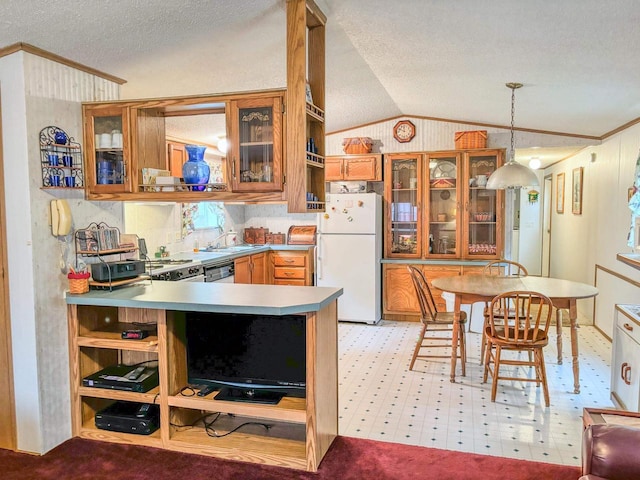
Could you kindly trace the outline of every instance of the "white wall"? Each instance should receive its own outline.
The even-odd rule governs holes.
[[[545,174],[553,173],[553,186],[554,190],[558,173],[565,173],[565,202],[563,215],[555,212],[555,189],[551,224],[552,234],[550,275],[591,284],[595,282],[596,264],[630,281],[640,282],[640,271],[620,262],[616,258],[617,253],[632,251],[626,244],[630,224],[630,211],[627,206],[627,189],[633,185],[635,165],[640,147],[640,125],[635,125],[605,141],[601,145],[590,148],[546,170]],[[602,284],[601,294],[595,299],[598,306],[595,324],[611,337],[613,304],[629,301],[628,290],[623,288],[612,289]],[[573,215],[571,201],[572,171],[583,166],[583,202],[581,215]],[[579,315],[592,319],[593,301],[586,300],[579,303]],[[607,275],[598,274],[598,282],[606,282]]]
[[[55,198],[68,198],[76,226],[100,220],[120,227],[122,214],[120,204],[85,202],[81,190],[42,190],[42,174],[40,164],[39,131],[52,124],[63,128],[71,136],[81,141],[82,125],[80,102],[117,97],[118,86],[92,76],[30,54],[18,52],[0,59],[0,88],[2,107],[3,160],[5,177],[5,204],[7,215],[7,243],[11,325],[18,449],[30,452],[43,453],[70,437],[69,379],[66,308],[62,293],[67,287],[66,277],[59,267],[61,247],[66,247],[51,236],[48,221],[48,203]]]

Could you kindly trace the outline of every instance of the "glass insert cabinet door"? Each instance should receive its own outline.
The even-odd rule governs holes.
[[[429,179],[427,188],[428,210],[428,256],[438,258],[459,257],[458,224],[460,197],[460,177],[461,165],[460,154],[448,152],[441,154],[431,154],[427,156]]]
[[[389,224],[386,253],[395,257],[419,257],[421,253],[420,198],[420,155],[408,155],[397,154],[386,156],[387,178],[392,180],[385,183]]]
[[[118,192],[131,191],[131,178],[129,173],[128,134],[128,110],[124,108],[113,107],[91,110],[86,110],[85,118],[87,123],[86,142],[89,146],[87,150],[87,182],[93,191]]]
[[[235,101],[231,103],[232,127],[235,132],[230,150],[232,157],[232,167],[233,191],[270,191],[282,189],[281,159],[281,119],[282,111],[280,97],[270,97]]]
[[[487,179],[502,163],[502,157],[501,152],[485,152],[465,153],[466,171],[466,182],[468,182],[468,192],[465,207],[467,218],[467,228],[465,234],[465,242],[466,250],[463,255],[468,258],[494,258],[502,253],[502,212],[503,193],[498,190],[492,190],[486,189]]]

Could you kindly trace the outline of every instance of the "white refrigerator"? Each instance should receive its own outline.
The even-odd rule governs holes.
[[[326,194],[326,204],[325,213],[319,214],[319,218],[316,278],[318,286],[343,287],[344,293],[338,300],[338,320],[374,324],[381,319],[381,266],[382,244],[382,197],[374,193],[354,193],[352,194]]]

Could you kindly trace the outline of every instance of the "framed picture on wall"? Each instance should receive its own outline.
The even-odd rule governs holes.
[[[564,201],[565,179],[565,173],[560,173],[556,175],[556,213],[564,213]]]
[[[582,213],[582,196],[583,192],[582,188],[583,172],[583,167],[579,167],[572,170],[572,213],[579,215]]]

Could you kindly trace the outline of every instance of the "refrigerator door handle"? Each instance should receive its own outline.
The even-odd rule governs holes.
[[[317,271],[316,275],[317,279],[322,279],[322,250],[321,246],[323,240],[321,232],[317,236],[317,241],[316,262],[317,266],[316,264]]]

